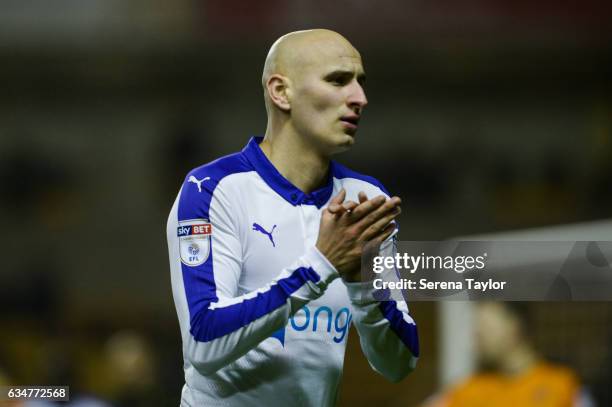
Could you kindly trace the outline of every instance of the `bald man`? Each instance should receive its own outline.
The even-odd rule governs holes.
[[[372,283],[360,281],[360,266],[365,244],[376,247],[384,254],[394,253],[395,219],[400,213],[400,198],[390,196],[376,179],[357,173],[331,160],[331,156],[352,147],[367,100],[363,88],[365,77],[360,54],[343,36],[328,30],[310,30],[286,34],[273,44],[265,62],[262,80],[268,123],[264,138],[252,138],[242,151],[196,168],[187,175],[171,211],[167,229],[173,293],[182,335],[185,379],[180,406],[334,406],[338,395],[347,337],[351,324],[357,328],[362,348],[372,368],[392,381],[399,381],[415,368],[419,350],[416,326],[403,300],[374,300]]]

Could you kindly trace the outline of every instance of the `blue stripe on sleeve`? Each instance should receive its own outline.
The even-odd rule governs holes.
[[[210,206],[215,189],[221,180],[229,175],[253,170],[240,152],[216,160],[193,170],[186,176],[181,193],[178,209],[178,222],[193,219],[203,219],[210,220]],[[197,316],[208,307],[210,303],[218,300],[216,293],[216,286],[213,269],[213,236],[209,239],[210,253],[207,260],[199,266],[188,266],[181,263],[184,285],[192,329],[197,320]],[[200,183],[200,190],[195,183],[189,181],[190,175],[199,180],[208,179]],[[214,237],[214,223],[213,225],[213,235]]]
[[[210,253],[208,259],[200,266],[187,266],[181,262],[186,295],[190,316],[190,331],[196,340],[204,342],[210,341],[233,332],[284,305],[290,295],[309,281],[318,282],[321,277],[311,268],[298,268],[289,276],[280,280],[267,291],[238,303],[214,309],[209,309],[210,305],[218,301],[213,267],[215,219],[210,220],[210,206],[214,192],[219,182],[225,177],[232,174],[254,170],[242,153],[237,153],[217,160],[191,171],[186,177],[178,206],[178,220],[207,219],[213,223],[213,234],[210,239]],[[192,175],[199,180],[208,179],[202,182],[200,188],[188,179]]]
[[[191,323],[191,333],[195,339],[201,342],[208,342],[233,332],[285,305],[290,295],[304,285],[307,281],[318,282],[321,277],[311,268],[300,267],[289,276],[280,280],[267,291],[262,293],[258,293],[255,297],[224,307],[213,309],[205,308],[193,316]]]
[[[414,357],[419,357],[419,345],[417,328],[416,324],[412,324],[405,321],[403,317],[403,313],[398,309],[396,301],[383,301],[379,303],[379,308],[384,316],[390,323],[392,329],[398,336],[404,345],[407,346]]]

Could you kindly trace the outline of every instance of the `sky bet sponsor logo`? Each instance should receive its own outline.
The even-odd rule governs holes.
[[[212,234],[212,226],[207,219],[191,219],[193,220],[180,221],[177,230],[177,234],[179,241],[179,247],[180,257],[183,264],[193,267],[201,265],[208,259],[210,252],[210,238]]]
[[[212,225],[208,223],[203,223],[201,224],[197,224],[185,226],[179,226],[177,229],[177,236],[182,237],[196,235],[212,235]]]
[[[348,308],[344,307],[334,314],[331,308],[324,306],[314,309],[304,306],[291,317],[287,326],[273,333],[271,337],[278,339],[283,347],[285,340],[285,330],[289,327],[298,332],[317,332],[326,333],[331,336],[334,343],[340,343],[345,339],[350,327],[352,316]]]

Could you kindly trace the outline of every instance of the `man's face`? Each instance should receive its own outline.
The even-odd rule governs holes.
[[[365,75],[359,53],[349,44],[338,42],[313,47],[309,52],[308,61],[297,68],[296,75],[292,78],[293,92],[291,99],[291,119],[296,130],[325,154],[333,154],[346,150],[353,144],[360,118],[367,101],[363,87],[365,79]]]

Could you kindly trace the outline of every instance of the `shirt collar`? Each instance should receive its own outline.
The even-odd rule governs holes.
[[[261,177],[268,185],[271,188],[287,201],[295,206],[300,205],[314,205],[320,209],[331,197],[333,190],[333,183],[334,163],[330,161],[330,169],[326,183],[323,187],[308,194],[302,191],[281,175],[278,171],[265,155],[259,145],[264,137],[252,137],[242,151],[242,152]]]

